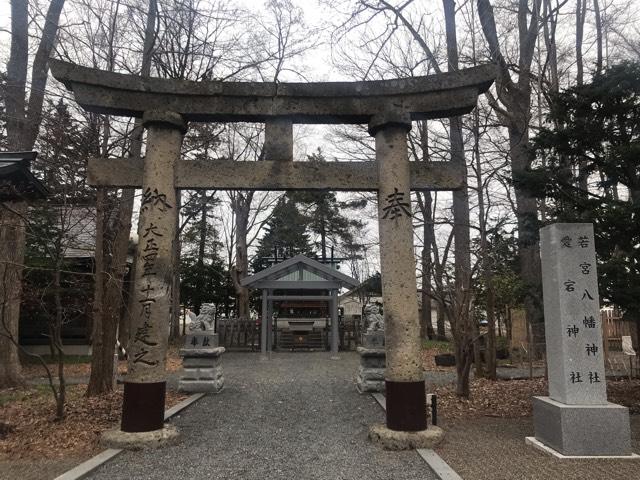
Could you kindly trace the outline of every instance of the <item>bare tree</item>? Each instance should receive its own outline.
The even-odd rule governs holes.
[[[535,344],[544,346],[544,328],[541,298],[541,275],[539,254],[538,213],[536,200],[527,189],[527,175],[534,160],[529,144],[530,121],[531,117],[530,109],[532,90],[531,80],[532,76],[531,69],[540,23],[540,15],[542,0],[533,0],[531,7],[528,0],[519,0],[517,6],[518,48],[517,70],[518,80],[513,80],[509,62],[505,59],[498,36],[493,6],[489,0],[477,0],[477,8],[480,21],[488,46],[490,59],[496,63],[498,75],[496,81],[497,99],[488,93],[488,97],[502,124],[507,127],[509,140],[509,152],[515,195],[515,212],[518,223],[518,235],[520,274],[526,286],[525,309],[528,323],[532,326]]]
[[[45,16],[43,27],[31,70],[31,86],[27,89],[27,82],[29,58],[29,6],[27,0],[11,0],[11,44],[9,61],[7,65],[6,103],[7,123],[7,148],[14,151],[29,150],[33,148],[42,118],[42,111],[48,75],[48,60],[54,45],[61,11],[64,5],[64,0],[52,0]],[[26,204],[22,202],[10,202],[0,212],[0,235],[4,240],[0,249],[0,268],[7,273],[0,272],[3,278],[12,278],[10,283],[0,285],[0,290],[9,289],[0,293],[7,303],[3,309],[3,321],[13,336],[17,337],[21,297],[22,270],[24,262],[24,249],[25,241],[23,219],[26,213]],[[21,383],[18,358],[15,345],[0,338],[0,350],[7,363],[0,369],[0,385],[8,386]]]

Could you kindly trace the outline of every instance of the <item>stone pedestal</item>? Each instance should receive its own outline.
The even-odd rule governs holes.
[[[183,369],[178,386],[179,391],[193,393],[209,392],[218,393],[224,388],[224,378],[221,363],[221,357],[226,348],[218,346],[218,334],[204,332],[199,334],[188,334],[185,340],[185,348],[180,350],[180,354],[183,358]]]
[[[360,364],[356,381],[356,387],[360,394],[364,393],[385,392],[385,376],[386,358],[384,340],[384,331],[377,333],[366,333],[363,337],[363,345],[357,348],[357,351],[360,356]]]
[[[631,456],[629,412],[627,408],[609,403],[607,399],[603,344],[602,339],[593,227],[586,223],[553,224],[541,229],[541,251],[546,341],[549,387],[549,397],[533,397],[535,440],[555,452],[567,456]]]
[[[139,450],[148,449],[154,449],[169,446],[175,444],[179,439],[180,435],[176,426],[168,424],[161,429],[144,432],[124,432],[121,430],[109,430],[102,433],[100,440],[100,444],[104,447],[114,449]]]
[[[548,397],[533,397],[533,406],[535,438],[554,450],[568,456],[614,456],[631,455],[629,408],[610,403],[602,405],[569,405],[553,400]]]
[[[399,431],[390,429],[383,425],[373,425],[369,431],[369,439],[374,443],[378,444],[386,450],[391,450],[396,451],[400,450],[423,449],[432,449],[440,443],[444,436],[444,432],[441,428],[432,425],[427,429],[419,431]]]

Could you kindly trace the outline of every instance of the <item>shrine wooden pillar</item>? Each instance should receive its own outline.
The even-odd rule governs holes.
[[[330,307],[331,323],[331,352],[333,360],[338,358],[339,344],[339,331],[338,298],[338,290],[334,289],[331,292],[331,299],[329,302]]]
[[[186,125],[181,115],[172,112],[149,111],[144,113],[143,124],[147,131],[147,146],[142,183],[142,195],[138,228],[138,243],[135,262],[135,291],[133,305],[128,371],[124,385],[124,392],[121,431],[126,432],[148,432],[162,429],[164,422],[166,379],[165,368],[168,340],[173,273],[173,244],[177,227],[175,174],[174,169],[179,157]]]
[[[268,301],[268,289],[262,289],[262,299],[261,322],[261,355],[266,357],[267,349],[267,333]]]
[[[410,116],[402,114],[388,114],[373,117],[369,125],[369,133],[375,137],[376,156],[379,180],[378,201],[378,211],[383,303],[384,307],[386,358],[386,400],[387,428],[391,430],[413,432],[427,429],[425,382],[421,359],[420,329],[418,311],[410,191],[410,175],[407,145],[407,133],[411,127]]]

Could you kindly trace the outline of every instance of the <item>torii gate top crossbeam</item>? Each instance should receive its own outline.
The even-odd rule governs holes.
[[[50,65],[53,76],[74,92],[75,100],[86,110],[97,113],[123,116],[140,117],[148,110],[170,110],[180,114],[188,121],[262,122],[275,117],[287,117],[295,123],[337,124],[368,123],[374,115],[389,113],[408,114],[413,121],[454,116],[470,112],[476,105],[478,95],[489,89],[495,77],[495,66],[485,65],[448,73],[429,76],[375,81],[291,83],[207,81],[199,82],[182,80],[151,78],[108,72],[51,59]]]

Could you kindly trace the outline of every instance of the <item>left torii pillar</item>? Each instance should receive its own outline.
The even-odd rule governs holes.
[[[177,430],[164,426],[166,379],[165,371],[174,266],[172,253],[177,225],[175,175],[175,167],[179,157],[186,126],[184,119],[178,113],[163,111],[149,111],[144,114],[143,125],[147,130],[147,148],[145,157],[138,231],[135,273],[135,293],[132,306],[132,319],[128,369],[124,390],[121,430],[109,433],[125,442],[106,442],[122,447],[132,446],[137,447],[150,442],[155,443],[169,440],[177,436]]]

